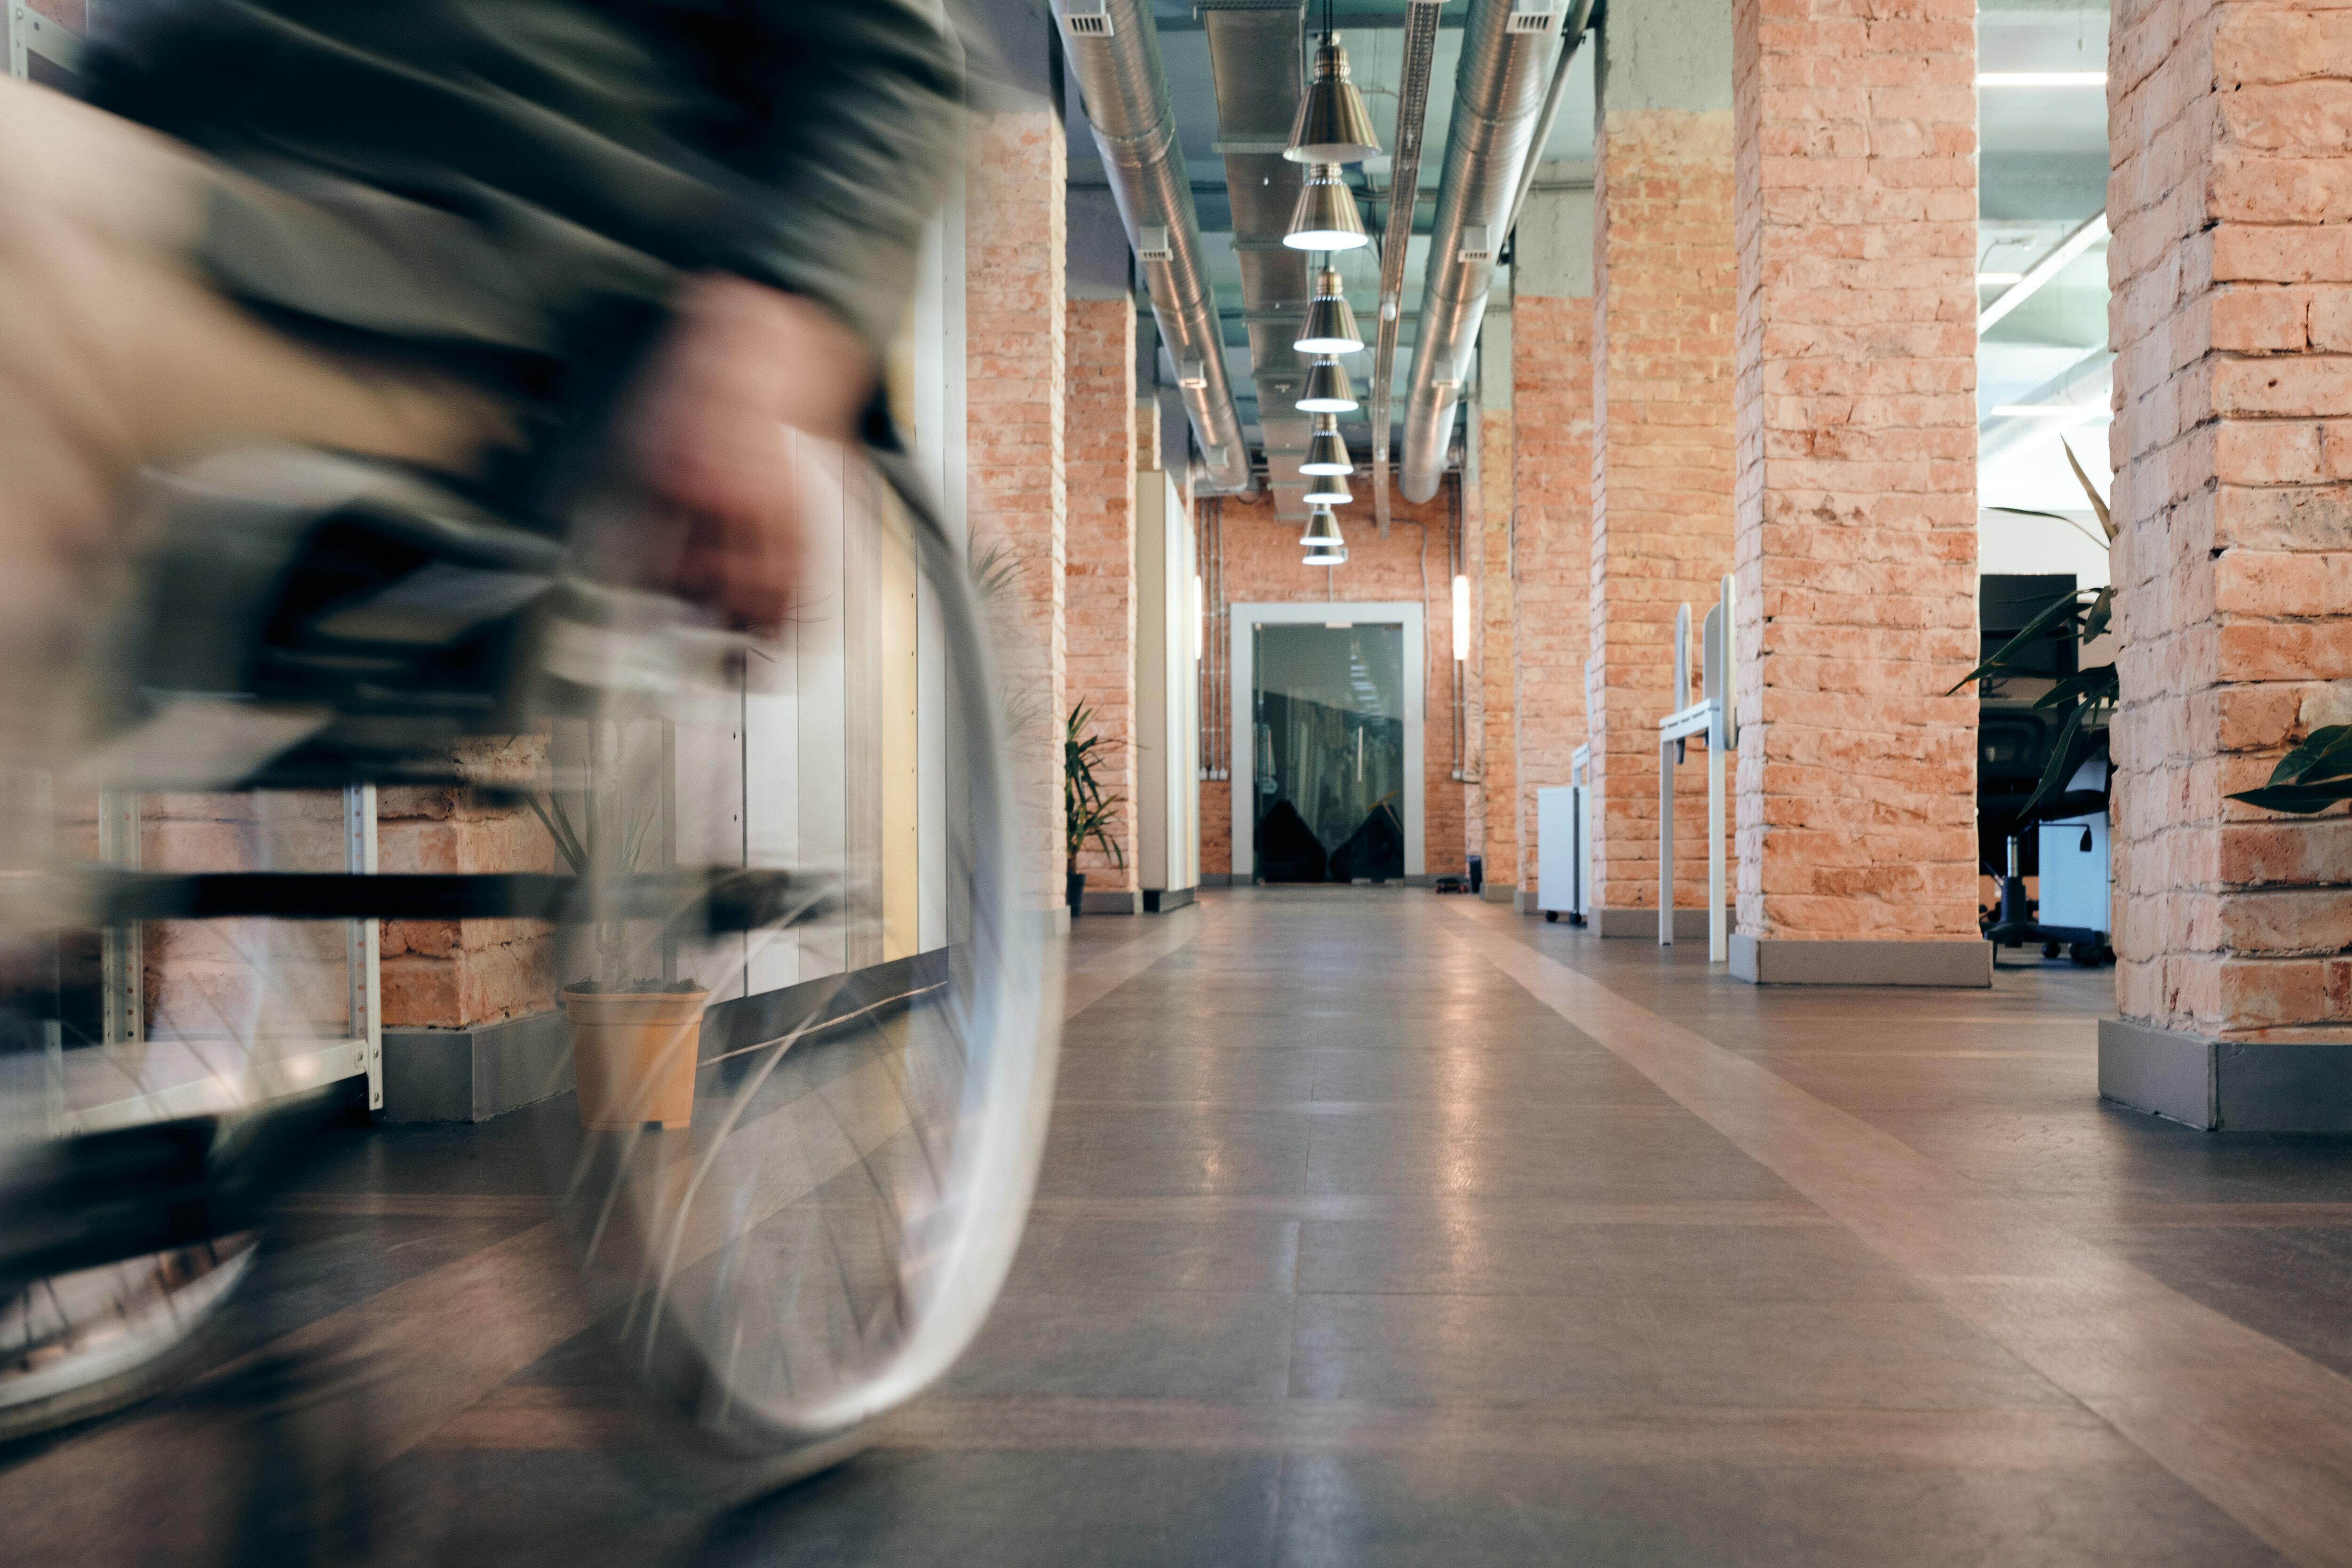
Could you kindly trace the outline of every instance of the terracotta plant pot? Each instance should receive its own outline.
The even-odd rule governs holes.
[[[646,993],[579,992],[566,989],[562,995],[571,1029],[581,1126],[587,1129],[634,1131],[648,1121],[658,1121],[665,1130],[685,1129],[691,1123],[700,1025],[708,992]]]

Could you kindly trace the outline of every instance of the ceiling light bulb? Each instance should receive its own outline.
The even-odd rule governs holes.
[[[1351,375],[1334,359],[1325,356],[1311,366],[1305,389],[1294,405],[1300,411],[1310,413],[1345,413],[1360,406],[1353,390]]]
[[[1370,243],[1356,200],[1336,163],[1314,164],[1302,187],[1290,226],[1282,242],[1289,248],[1327,252],[1353,249]]]
[[[1318,414],[1314,416],[1314,425],[1307,457],[1300,466],[1301,472],[1309,475],[1347,475],[1352,473],[1353,463],[1343,437],[1338,431],[1337,415]]]
[[[1318,274],[1316,291],[1304,327],[1293,345],[1297,352],[1315,354],[1332,354],[1360,352],[1365,346],[1358,331],[1337,270],[1327,267]]]
[[[1284,155],[1292,162],[1333,164],[1361,162],[1381,153],[1377,135],[1361,97],[1351,80],[1348,57],[1337,33],[1326,33],[1316,51],[1312,79],[1295,117],[1290,146]]]
[[[1310,480],[1304,498],[1311,505],[1335,506],[1351,504],[1354,499],[1346,475],[1318,475]]]
[[[1308,566],[1335,566],[1346,563],[1348,553],[1344,547],[1332,547],[1326,550],[1311,552],[1304,558],[1304,563]]]

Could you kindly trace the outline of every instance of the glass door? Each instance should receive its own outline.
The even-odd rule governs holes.
[[[1254,631],[1253,685],[1255,873],[1263,881],[1294,883],[1384,881],[1404,877],[1404,629],[1401,625],[1354,624],[1325,626],[1260,626]]]

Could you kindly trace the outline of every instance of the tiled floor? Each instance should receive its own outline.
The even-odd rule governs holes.
[[[2002,970],[1991,993],[1763,992],[1708,973],[1702,947],[1612,942],[1419,890],[1265,890],[1223,894],[1166,918],[1081,922],[1056,1117],[1029,1235],[1001,1307],[942,1387],[886,1424],[874,1450],[816,1479],[734,1508],[753,1473],[670,1449],[604,1388],[594,1346],[526,1266],[545,1214],[530,1113],[481,1128],[355,1131],[291,1212],[239,1330],[244,1349],[416,1331],[421,1302],[467,1301],[440,1392],[378,1388],[364,1418],[410,1427],[346,1555],[413,1563],[900,1564],[2245,1564],[2352,1559],[2352,1142],[2210,1138],[2097,1102],[2092,1021],[2111,1003],[2107,972]],[[186,1405],[147,1409],[15,1458],[0,1475],[0,1557],[30,1562],[168,1560],[236,1490],[188,1457]]]

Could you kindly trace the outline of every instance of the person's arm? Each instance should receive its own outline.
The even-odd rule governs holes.
[[[642,468],[656,489],[690,516],[675,585],[748,626],[771,628],[785,616],[797,571],[801,531],[798,485],[780,426],[847,443],[874,390],[885,350],[903,321],[923,233],[960,153],[963,82],[959,47],[915,0],[760,0],[767,43],[788,63],[776,80],[757,70],[728,82],[730,61],[709,61],[721,95],[734,97],[757,132],[755,147],[735,149],[733,159],[772,193],[737,258],[740,274],[708,273],[690,281],[677,302],[677,324],[652,363],[637,433]]]

